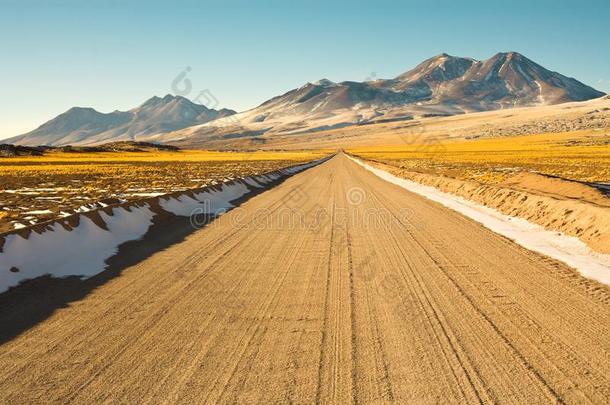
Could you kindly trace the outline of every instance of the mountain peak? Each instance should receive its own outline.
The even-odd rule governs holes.
[[[180,96],[175,96],[170,94],[166,94],[163,98],[156,96],[154,96],[144,102],[140,107],[149,107],[169,104],[170,103],[176,100],[183,101],[188,101],[190,104],[190,100]]]
[[[495,55],[501,55],[509,57],[513,57],[515,56],[519,57],[523,57],[525,56],[520,53],[515,51],[509,51],[505,52],[499,52]]]
[[[162,99],[161,98],[157,96],[154,96],[152,97],[144,102],[145,103],[141,104],[141,107],[155,105],[159,103]]]
[[[473,61],[474,59],[467,57],[463,57],[451,55],[447,53],[444,52],[429,58],[425,60],[419,65],[426,63],[426,62],[439,61],[443,61],[462,60],[468,60]]]
[[[138,137],[147,136],[173,131],[190,126],[202,124],[215,119],[235,114],[233,110],[223,109],[219,111],[192,102],[185,97],[168,94],[162,98],[155,95],[139,106],[128,111],[116,111],[109,113],[101,113],[90,107],[73,107],[29,133],[12,138],[16,142],[26,145],[94,144],[110,140],[134,140]]]
[[[436,60],[443,59],[454,58],[454,57],[444,52],[443,53],[436,55],[429,59],[427,60]]]
[[[521,76],[527,79],[528,82],[531,82],[531,76],[545,76],[540,79],[544,79],[553,73],[534,62],[518,52],[511,51],[509,52],[501,52],[496,54],[482,63],[481,72],[485,73],[486,80],[489,80],[499,76],[504,76],[512,72],[517,76]]]
[[[491,57],[489,60],[492,61],[500,60],[505,61],[521,61],[530,63],[534,63],[533,61],[526,57],[522,54],[518,52],[513,51],[509,51],[507,52],[500,52]]]
[[[338,84],[328,79],[324,78],[312,83],[312,84],[316,86],[329,87],[335,86]]]
[[[97,113],[99,112],[91,107],[81,107],[75,106],[66,111],[64,114],[73,113],[90,113],[94,112]]]
[[[438,83],[452,80],[463,75],[472,65],[475,61],[471,58],[467,58],[452,56],[446,53],[442,53],[425,60],[413,69],[400,75],[396,79],[401,82],[412,82],[422,80],[425,82]]]

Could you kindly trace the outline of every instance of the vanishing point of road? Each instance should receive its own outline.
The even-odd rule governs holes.
[[[340,154],[322,164],[292,177],[272,189],[253,198],[177,243],[153,254],[4,343],[0,347],[0,403],[284,403],[400,402],[405,403],[610,403],[610,294],[607,288],[584,278],[560,263],[527,250],[452,211],[380,179]]]

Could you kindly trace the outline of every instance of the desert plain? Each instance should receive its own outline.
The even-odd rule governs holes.
[[[341,403],[395,402],[402,403],[607,403],[610,398],[610,290],[605,283],[584,276],[578,269],[520,245],[456,211],[381,178],[355,161],[535,224],[543,229],[576,237],[599,258],[609,253],[610,205],[607,194],[610,162],[609,99],[582,103],[375,124],[270,140],[260,152],[236,152],[231,149],[248,149],[249,140],[232,141],[207,150],[116,152],[46,152],[41,156],[11,157],[0,160],[3,238],[7,241],[16,223],[34,222],[39,228],[63,213],[74,215],[84,205],[102,202],[104,208],[196,188],[221,185],[232,179],[264,173],[327,156],[327,160],[249,196],[199,230],[184,220],[118,247],[105,272],[86,279],[44,277],[28,281],[0,295],[0,403],[180,402]],[[33,207],[48,217],[26,212],[20,206]]]

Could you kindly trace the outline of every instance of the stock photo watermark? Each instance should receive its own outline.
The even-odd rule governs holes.
[[[263,230],[275,230],[317,232],[325,226],[331,225],[342,228],[358,228],[366,230],[383,230],[392,225],[403,227],[411,226],[414,213],[412,209],[405,207],[392,211],[384,207],[368,206],[363,205],[367,198],[366,191],[358,187],[351,187],[345,194],[347,205],[343,206],[333,202],[326,207],[316,204],[311,207],[307,207],[307,194],[298,187],[293,189],[280,201],[279,206],[259,208],[253,211],[247,211],[240,207],[230,208],[231,214],[228,218],[230,227],[242,229]],[[204,200],[201,206],[193,209],[190,215],[191,226],[195,229],[199,229],[205,226],[215,226],[215,219],[228,212],[229,208],[214,208],[212,201]]]
[[[215,110],[220,107],[220,101],[209,88],[204,88],[203,90],[193,91],[194,89],[193,83],[189,76],[193,70],[191,66],[187,66],[175,76],[170,85],[171,92],[177,96],[188,98],[194,103],[201,105],[211,110]],[[220,127],[235,126],[239,126],[239,120],[235,115],[237,114],[232,114],[220,118],[215,124]],[[196,96],[192,97],[193,93]]]
[[[437,154],[443,153],[446,149],[443,143],[440,142],[437,137],[431,135],[427,130],[425,125],[421,120],[417,120],[411,116],[405,116],[403,120],[396,120],[409,123],[396,132],[403,143],[410,146],[415,146],[414,151],[418,153],[424,153],[431,157]],[[363,80],[364,83],[374,82],[381,80],[375,71],[371,71]]]

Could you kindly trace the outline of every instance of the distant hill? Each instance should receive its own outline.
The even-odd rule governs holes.
[[[125,141],[119,141],[115,142],[111,142],[93,146],[74,146],[70,145],[58,147],[43,147],[47,150],[55,150],[63,152],[136,152],[159,151],[177,151],[181,148],[172,145],[156,144],[147,142]]]
[[[235,114],[235,111],[226,109],[217,110],[208,108],[202,105],[196,104],[181,96],[166,95],[164,98],[152,97],[140,106],[126,112],[118,111],[107,113],[101,113],[91,108],[74,107],[30,132],[22,135],[4,140],[7,143],[33,146],[42,145],[50,145],[54,146],[83,144],[97,144],[110,141],[134,141],[140,138],[165,132],[173,131]]]
[[[0,144],[0,157],[5,157],[28,156],[41,156],[44,151],[42,148],[34,147],[30,147],[17,145],[7,144]]]
[[[139,152],[162,151],[177,151],[181,148],[170,145],[157,144],[145,142],[125,141],[119,141],[102,144],[95,146],[75,146],[69,145],[56,147],[52,146],[27,146],[8,144],[0,144],[0,157],[33,156],[42,156],[45,152],[56,151],[68,153],[73,152]]]

